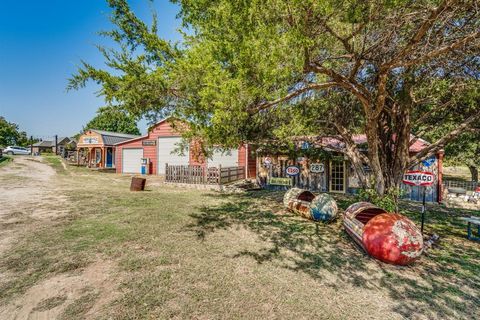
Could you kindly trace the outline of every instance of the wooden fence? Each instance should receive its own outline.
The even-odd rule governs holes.
[[[166,164],[165,175],[165,181],[172,183],[200,184],[217,185],[221,185],[240,180],[245,178],[245,167],[209,167],[185,165],[170,165]]]

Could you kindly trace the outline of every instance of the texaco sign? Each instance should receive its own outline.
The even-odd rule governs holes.
[[[414,186],[431,186],[434,182],[435,178],[434,174],[430,172],[420,171],[407,171],[404,175],[403,182],[406,184]]]

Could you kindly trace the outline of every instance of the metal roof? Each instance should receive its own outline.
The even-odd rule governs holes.
[[[140,137],[141,136],[122,133],[110,132],[101,130],[91,129],[92,132],[95,132],[101,135],[103,140],[104,145],[114,145],[118,143]]]
[[[46,141],[40,141],[34,144],[33,143],[33,147],[52,147],[54,146],[54,142],[53,141],[49,141],[45,140]]]
[[[43,140],[45,141],[40,141],[34,144],[33,143],[33,147],[54,147],[56,142],[48,140]],[[58,143],[59,145],[63,144],[67,144],[72,142],[76,143],[75,140],[72,139],[68,137],[59,137],[58,139]]]

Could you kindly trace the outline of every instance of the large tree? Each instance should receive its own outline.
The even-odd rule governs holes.
[[[118,108],[114,107],[102,107],[97,111],[97,115],[84,126],[83,131],[90,129],[104,130],[107,131],[137,135],[141,135],[140,134],[135,117],[129,115],[124,111]]]
[[[4,117],[0,117],[0,146],[4,146],[4,147],[13,145],[22,146],[27,145],[28,141],[26,132],[20,131],[18,125],[14,123],[8,122]]]
[[[272,137],[289,130],[278,130],[286,125],[292,133],[335,134],[345,145],[338,150],[348,156],[364,186],[373,185],[380,195],[390,188],[397,188],[406,169],[438,151],[477,121],[480,115],[477,99],[472,107],[457,113],[457,99],[479,85],[479,70],[480,17],[478,0],[375,1],[299,0],[240,1],[234,0],[174,0],[181,5],[181,16],[188,32],[183,43],[177,46],[158,38],[155,22],[151,28],[134,15],[125,0],[108,0],[113,10],[112,20],[117,28],[105,34],[121,44],[118,51],[101,49],[109,67],[117,70],[113,73],[96,69],[85,63],[70,83],[71,88],[82,87],[90,78],[102,84],[102,92],[108,100],[123,104],[127,109],[140,114],[167,109],[192,122],[190,134],[201,135],[207,142],[228,145]],[[414,141],[410,133],[422,133],[433,116],[437,117],[446,110],[455,114],[455,122],[438,120],[436,126],[447,124],[450,129],[419,154],[409,154],[409,147]],[[366,132],[368,151],[365,155],[354,142],[353,133]],[[364,163],[372,169],[373,177],[366,173]]]

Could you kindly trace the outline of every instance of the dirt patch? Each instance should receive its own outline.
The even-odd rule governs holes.
[[[83,271],[77,274],[61,274],[45,280],[37,285],[30,288],[25,294],[6,306],[0,308],[0,318],[5,320],[12,319],[54,319],[62,316],[68,318],[68,313],[73,311],[77,317],[84,319],[93,319],[102,308],[104,306],[116,298],[114,277],[111,275],[114,271],[114,265],[110,262],[100,260],[85,268]]]
[[[14,157],[13,163],[0,169],[0,209],[0,255],[8,249],[13,242],[19,235],[28,231],[30,225],[35,224],[40,220],[50,220],[67,212],[61,208],[63,208],[67,198],[60,192],[55,180],[56,174],[54,169],[38,160],[28,157]]]

